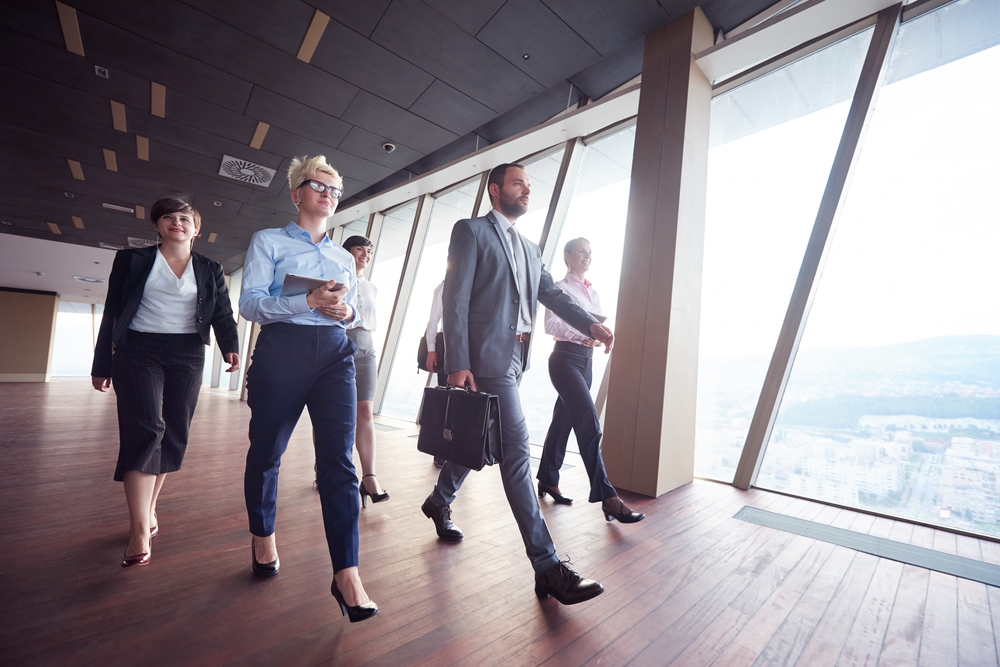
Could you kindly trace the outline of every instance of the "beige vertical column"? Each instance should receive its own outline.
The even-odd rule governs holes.
[[[711,85],[694,61],[693,54],[711,46],[713,30],[702,12],[696,8],[646,36],[640,97],[616,327],[617,342],[610,377],[603,449],[609,480],[617,487],[651,496],[659,495],[693,480],[695,410]]]
[[[4,288],[0,288],[0,382],[48,382],[50,378],[56,321],[59,299],[56,293]]]

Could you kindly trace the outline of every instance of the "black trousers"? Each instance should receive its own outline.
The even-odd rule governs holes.
[[[276,323],[262,327],[247,375],[248,404],[251,409],[249,432],[250,446],[247,454],[244,486],[250,533],[264,538],[274,533],[280,460],[304,407],[308,406],[313,429],[317,471],[317,483],[326,535],[334,571],[358,565],[360,499],[356,474],[352,459],[356,418],[356,397],[354,356],[358,349],[340,326],[310,326]]]
[[[552,420],[545,439],[537,479],[546,486],[557,487],[559,482],[559,472],[564,460],[570,430],[575,431],[580,452],[591,483],[590,503],[597,502],[616,496],[617,492],[607,478],[600,446],[602,435],[596,410],[590,392],[592,381],[592,348],[558,340],[549,359],[549,371],[551,380],[559,395],[554,407]]]
[[[115,481],[123,481],[125,472],[133,470],[156,475],[179,470],[187,447],[189,430],[201,386],[205,355],[205,346],[199,334],[165,334],[145,333],[129,330],[122,345],[115,346],[112,369],[112,383],[117,399],[120,444],[119,455],[114,476]]]

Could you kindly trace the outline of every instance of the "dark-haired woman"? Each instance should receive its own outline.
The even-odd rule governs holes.
[[[373,407],[377,376],[377,361],[372,333],[376,330],[376,307],[377,287],[363,276],[373,254],[373,244],[368,238],[354,234],[343,243],[343,247],[353,255],[358,282],[356,326],[347,330],[347,335],[358,348],[354,358],[356,373],[357,401],[357,420],[355,434],[355,442],[362,468],[363,475],[359,488],[362,505],[366,507],[368,497],[375,503],[389,499],[389,494],[381,489],[375,471],[376,446]]]
[[[218,263],[192,251],[193,240],[198,236],[201,224],[199,213],[186,201],[175,198],[159,199],[151,209],[152,223],[159,237],[158,246],[118,251],[109,280],[105,309],[95,350],[92,372],[93,388],[105,392],[113,385],[117,399],[120,445],[114,480],[123,482],[130,516],[130,533],[121,566],[146,565],[150,560],[150,541],[158,532],[156,505],[166,474],[180,469],[201,384],[206,345],[210,345],[212,328],[231,373],[239,368],[238,334],[222,269]]]
[[[590,392],[592,381],[592,355],[599,342],[586,336],[564,322],[551,311],[546,311],[545,332],[555,337],[556,342],[549,360],[550,378],[559,395],[553,411],[553,417],[545,439],[537,475],[539,496],[551,495],[556,503],[571,504],[573,500],[563,495],[559,488],[559,471],[563,463],[570,431],[575,432],[581,457],[590,480],[591,488],[589,499],[591,503],[601,502],[604,515],[608,521],[615,519],[623,523],[633,523],[643,519],[645,515],[634,511],[625,504],[607,478],[600,446],[602,435],[598,416]],[[564,249],[564,259],[568,270],[565,278],[555,283],[581,307],[594,315],[601,315],[600,301],[596,291],[585,276],[590,267],[592,255],[588,239],[578,238],[568,242]]]

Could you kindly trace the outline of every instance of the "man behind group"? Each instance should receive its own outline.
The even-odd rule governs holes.
[[[499,467],[507,498],[535,572],[536,592],[541,599],[551,595],[564,604],[573,604],[593,598],[604,591],[600,583],[583,578],[559,559],[535,497],[529,464],[528,434],[517,390],[528,360],[528,347],[537,301],[543,304],[570,325],[604,344],[609,353],[615,336],[560,290],[542,265],[539,246],[517,234],[514,224],[527,210],[531,185],[523,166],[505,163],[491,170],[487,187],[493,208],[486,216],[458,221],[452,230],[443,295],[443,318],[446,343],[445,364],[449,384],[498,395],[504,457]],[[452,522],[450,506],[470,469],[449,462],[443,465],[435,488],[420,509],[434,521],[439,538],[456,541],[463,538],[463,532]]]

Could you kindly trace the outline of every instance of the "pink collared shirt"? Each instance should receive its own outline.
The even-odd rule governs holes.
[[[601,308],[598,294],[589,281],[581,281],[568,272],[564,279],[554,283],[574,300],[579,306],[590,313],[597,315],[603,315]],[[591,337],[582,333],[565,322],[551,311],[546,309],[544,329],[547,334],[553,335],[556,341],[565,341],[579,344]]]

